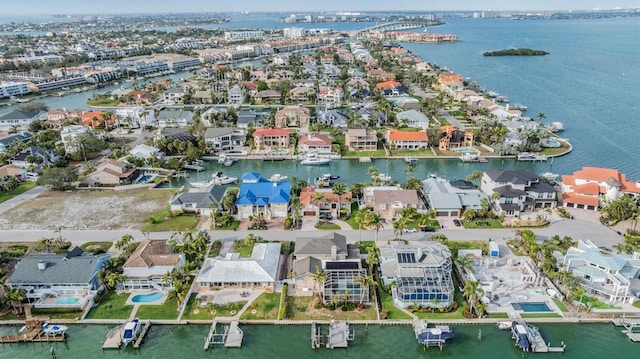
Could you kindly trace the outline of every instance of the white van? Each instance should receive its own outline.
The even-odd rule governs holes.
[[[35,182],[39,179],[39,174],[31,172],[27,172],[25,173],[24,173],[23,177],[26,181],[30,181]]]

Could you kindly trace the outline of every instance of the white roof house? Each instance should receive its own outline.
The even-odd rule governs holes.
[[[227,287],[241,287],[245,288],[256,287],[273,287],[278,277],[278,273],[281,243],[257,243],[254,246],[251,258],[241,258],[239,253],[228,253],[225,257],[220,256],[215,258],[207,258],[204,263],[202,268],[196,279],[200,289]]]
[[[129,154],[134,157],[145,159],[149,159],[154,156],[161,159],[164,155],[158,148],[144,144],[140,144],[130,150]]]

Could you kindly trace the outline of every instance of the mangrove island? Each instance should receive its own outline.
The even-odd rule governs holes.
[[[496,51],[486,52],[482,56],[542,56],[547,55],[550,53],[542,50],[534,50],[526,48],[520,48],[518,49],[505,49]]]

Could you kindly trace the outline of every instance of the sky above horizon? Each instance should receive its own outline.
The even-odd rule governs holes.
[[[18,14],[64,14],[135,13],[184,12],[232,12],[247,11],[251,12],[268,11],[282,11],[286,12],[307,11],[349,11],[404,10],[431,11],[454,10],[565,10],[578,9],[582,10],[624,8],[640,8],[640,0],[520,0],[516,1],[500,0],[465,0],[433,1],[407,0],[384,1],[380,0],[352,0],[347,3],[343,0],[324,0],[320,1],[306,0],[247,0],[241,1],[233,0],[183,0],[179,1],[159,0],[113,0],[101,2],[82,0],[31,0],[13,1],[3,0],[1,15]]]

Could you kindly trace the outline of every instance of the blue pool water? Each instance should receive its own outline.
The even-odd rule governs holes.
[[[554,140],[548,140],[546,141],[547,145],[554,147],[555,147],[559,146],[559,142],[558,142]]]
[[[140,183],[146,183],[148,182],[156,176],[150,175],[144,175],[137,181]]]
[[[131,301],[135,303],[151,303],[155,302],[159,300],[163,297],[163,293],[159,292],[155,292],[153,293],[141,295],[136,295],[131,298]]]
[[[80,303],[81,299],[82,298],[74,297],[60,297],[56,299],[56,304],[69,305],[74,305]]]
[[[522,302],[520,303],[512,303],[513,308],[516,310],[521,310],[525,312],[551,312],[552,310],[548,307],[546,303],[540,302]]]
[[[462,148],[452,149],[453,152],[460,153],[476,153],[479,151],[472,147],[460,147]]]

